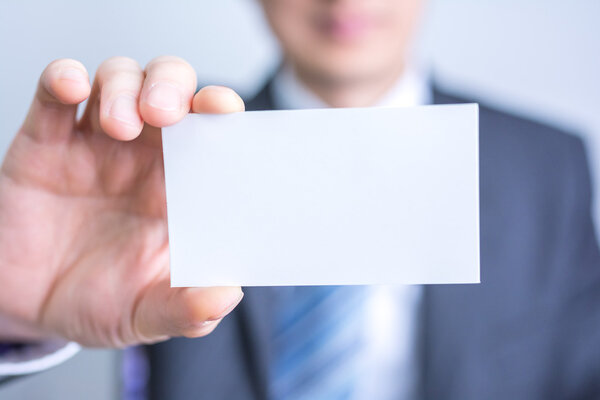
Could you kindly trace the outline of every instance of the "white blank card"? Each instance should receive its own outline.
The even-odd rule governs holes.
[[[362,108],[243,112],[224,115],[189,115],[176,125],[162,129],[166,184],[172,286],[381,284],[474,283],[479,280],[478,108],[476,104],[395,108]]]

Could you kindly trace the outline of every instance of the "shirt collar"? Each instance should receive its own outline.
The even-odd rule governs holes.
[[[432,96],[430,86],[426,74],[423,69],[411,64],[407,66],[403,74],[400,78],[374,105],[381,107],[402,107],[422,105],[431,103]],[[288,64],[284,64],[277,73],[274,79],[271,87],[273,99],[277,107],[281,109],[295,109],[328,108],[327,104],[312,92],[298,79],[292,66]]]

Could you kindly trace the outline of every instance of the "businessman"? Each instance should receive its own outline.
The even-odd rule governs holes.
[[[196,77],[192,67],[176,57],[159,57],[143,68],[129,58],[112,58],[100,65],[91,88],[84,66],[73,60],[59,60],[46,67],[29,113],[8,152],[0,173],[0,330],[3,359],[17,360],[0,372],[16,374],[45,368],[34,362],[46,353],[59,361],[73,353],[72,341],[91,346],[129,347],[124,356],[124,398],[213,399],[592,399],[600,397],[600,259],[590,213],[591,192],[584,147],[575,136],[482,106],[480,110],[481,257],[482,284],[452,286],[245,288],[243,302],[240,288],[169,288],[168,250],[159,128],[175,123],[188,113],[222,113],[244,111],[244,103],[231,89],[207,86],[196,93]],[[409,55],[408,48],[423,3],[419,0],[373,1],[263,0],[264,11],[284,53],[283,65],[246,108],[250,110],[348,106],[441,104],[472,101],[441,92]],[[39,358],[19,359],[20,350],[37,346]],[[82,120],[75,120],[77,105],[89,97]]]

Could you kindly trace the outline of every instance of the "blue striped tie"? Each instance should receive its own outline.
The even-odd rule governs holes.
[[[358,359],[363,339],[362,334],[364,327],[364,287],[354,286],[304,286],[298,287],[282,288],[281,297],[276,307],[275,322],[273,326],[273,337],[270,390],[273,400],[328,399],[350,399],[359,376]]]

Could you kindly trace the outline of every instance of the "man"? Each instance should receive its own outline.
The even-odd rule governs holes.
[[[174,336],[198,337],[207,335],[220,323],[216,333],[201,339],[176,339],[126,352],[126,396],[178,399],[197,398],[263,399],[326,398],[390,399],[394,398],[497,399],[599,398],[600,387],[600,260],[590,215],[590,185],[583,147],[576,137],[486,108],[480,108],[481,242],[482,284],[391,288],[246,288],[244,301],[225,319],[241,300],[240,288],[169,288],[163,175],[158,128],[175,123],[189,111],[215,113],[243,111],[244,103],[229,88],[207,87],[194,94],[196,78],[192,68],[179,58],[160,57],[142,69],[131,59],[115,58],[101,64],[91,89],[84,67],[73,59],[54,62],[44,71],[31,110],[7,154],[0,175],[0,308],[5,354],[15,354],[14,343],[58,341],[46,351],[56,355],[65,340],[92,346],[123,346],[159,342]],[[248,109],[404,105],[462,102],[433,88],[406,54],[421,6],[420,0],[374,1],[263,0],[265,13],[284,50],[284,65],[275,78],[248,105]],[[75,121],[76,104],[90,97],[82,121]],[[144,380],[144,368],[149,368],[149,379]]]

